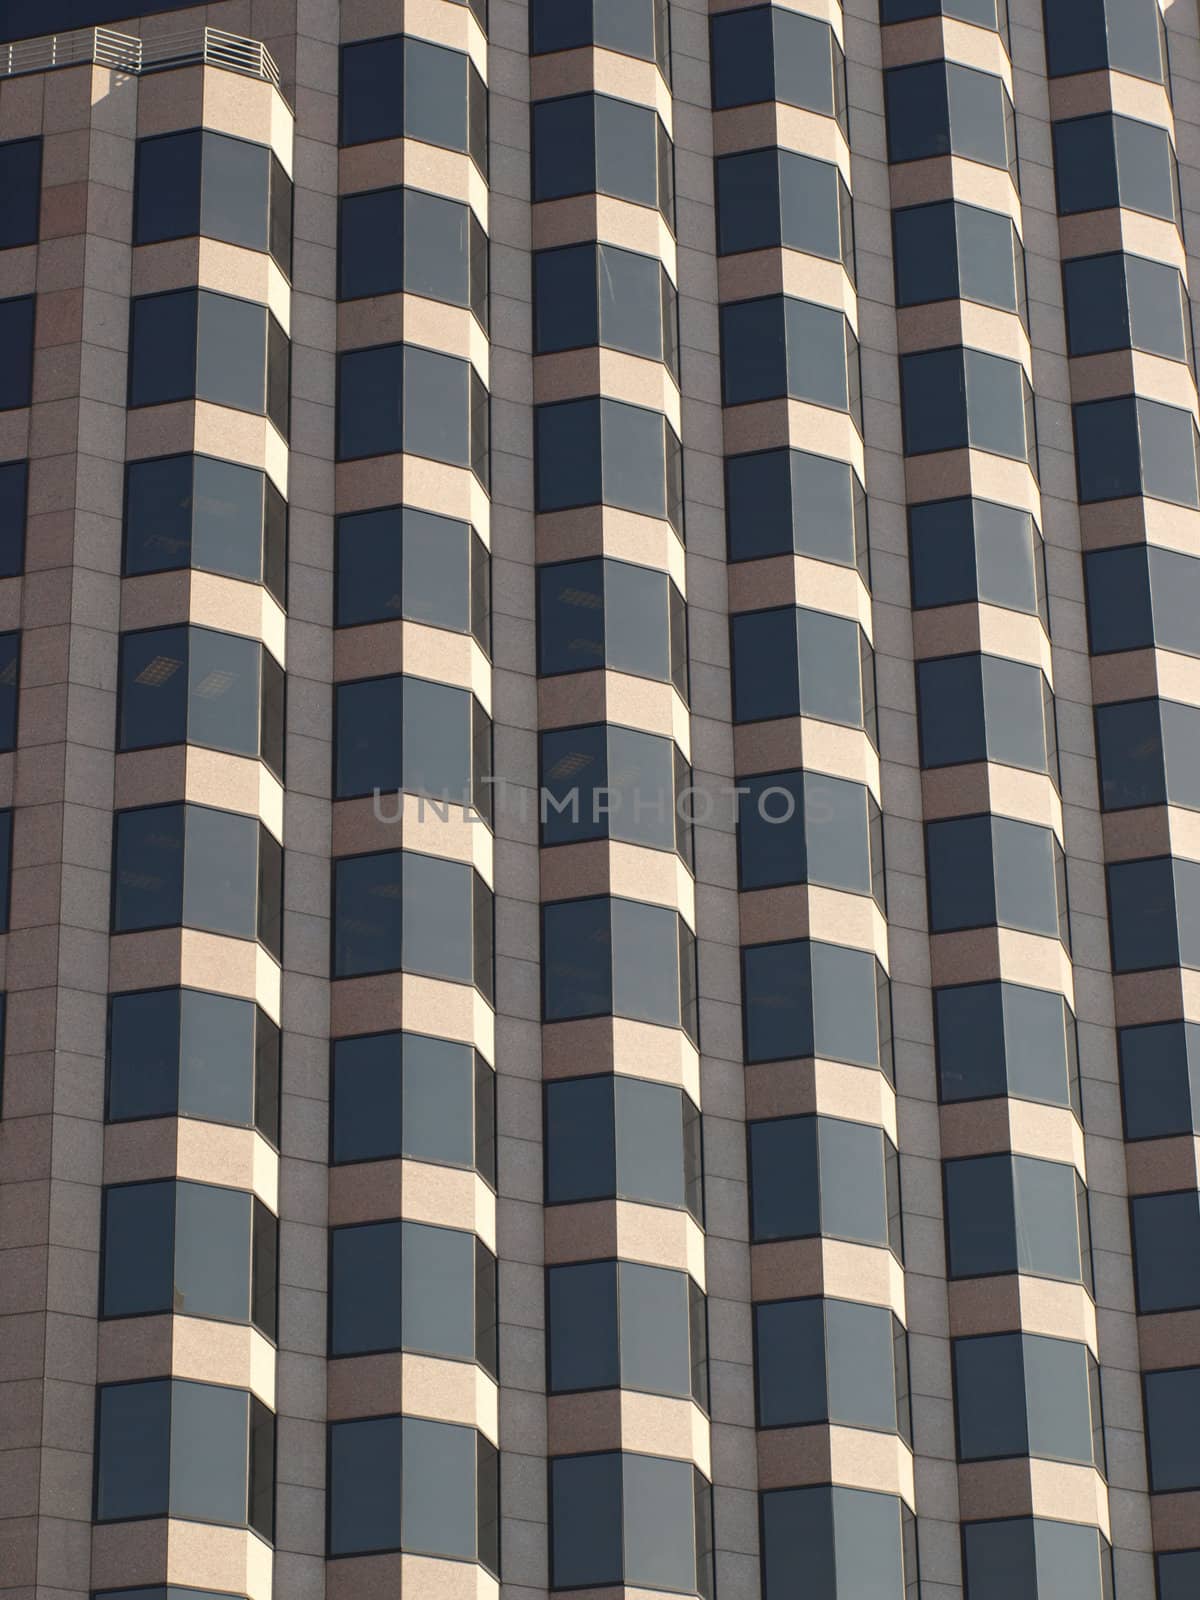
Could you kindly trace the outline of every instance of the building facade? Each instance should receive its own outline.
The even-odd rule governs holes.
[[[1200,225],[1200,14],[1189,0],[523,0],[231,0],[123,15],[119,0],[11,0],[0,20],[0,869],[3,1065],[0,1111],[0,1596],[13,1600],[527,1600],[556,1591],[729,1600],[1194,1600],[1200,1593],[1200,457],[1189,251]]]

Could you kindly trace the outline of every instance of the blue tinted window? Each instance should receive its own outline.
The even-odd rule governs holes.
[[[720,109],[775,99],[838,118],[845,132],[846,106],[845,59],[831,28],[823,21],[781,8],[759,7],[717,14],[710,20],[713,106]]]
[[[866,581],[868,574],[867,507],[865,490],[850,464],[801,451],[782,448],[726,458],[726,508],[730,561],[796,553],[846,566],[856,566]]]
[[[1111,68],[1156,82],[1163,82],[1165,45],[1162,17],[1157,0],[1045,0],[1047,70],[1050,78]]]
[[[735,723],[803,715],[856,727],[864,726],[864,676],[858,625],[851,620],[801,608],[792,607],[733,615],[731,619]]]
[[[1075,1020],[1061,994],[1010,983],[986,982],[934,990],[935,1032],[941,1099],[950,1102],[1008,1096],[1050,1104],[1078,1107],[1078,1068]]]
[[[1200,1487],[1200,1367],[1147,1372],[1144,1377],[1145,1414],[1151,1491],[1157,1493]]]
[[[782,246],[842,262],[853,277],[854,268],[853,226],[849,192],[836,165],[783,149],[772,148],[720,156],[716,163],[718,226],[718,253],[722,255]]]
[[[885,79],[889,161],[898,163],[952,154],[1000,168],[1008,168],[1014,157],[1011,104],[1001,78],[952,62],[932,61],[888,70]]]
[[[1009,216],[954,202],[948,201],[898,210],[893,215],[897,304],[902,306],[921,304],[959,297],[1015,311],[1024,309],[1024,258],[1020,241]]]
[[[1177,178],[1174,153],[1166,129],[1121,116],[1101,114],[1053,123],[1055,162],[1059,214],[1066,215],[1119,206],[1172,221],[1177,219]]]
[[[728,303],[721,307],[723,403],[732,406],[786,396],[838,410],[850,410],[859,424],[858,344],[843,313],[786,296]]]
[[[914,610],[977,601],[1045,617],[1045,580],[1042,541],[1029,512],[991,502],[961,498],[914,505],[909,510],[911,573]]]
[[[1127,1140],[1134,1140],[1200,1132],[1200,1023],[1177,1021],[1122,1028],[1117,1031]]]
[[[29,296],[0,300],[0,346],[5,352],[5,358],[0,370],[0,411],[28,406],[32,399],[33,343],[35,312],[35,297]]]
[[[0,577],[14,576],[22,571],[24,564],[28,477],[28,463],[24,461],[13,461],[0,464]]]
[[[1181,858],[1159,857],[1121,862],[1108,866],[1109,916],[1114,972],[1133,972],[1175,966],[1200,967],[1200,863]]]
[[[1190,412],[1134,395],[1079,404],[1073,407],[1080,501],[1088,503],[1143,495],[1187,506],[1200,505],[1197,459],[1197,431]]]
[[[901,356],[901,387],[906,454],[913,455],[970,447],[1035,464],[1035,446],[1031,390],[1020,364],[979,350],[951,348]]]
[[[745,947],[742,953],[747,1061],[766,1061],[814,1056],[881,1068],[890,1076],[890,999],[886,980],[871,952],[807,940]]]
[[[0,218],[0,250],[36,243],[39,233],[42,145],[40,137],[0,143],[0,191],[5,197],[3,214]]]

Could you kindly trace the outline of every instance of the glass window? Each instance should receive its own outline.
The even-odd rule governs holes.
[[[344,515],[335,522],[335,626],[342,627],[404,619],[474,635],[484,650],[490,649],[490,557],[478,534],[465,522],[406,507],[391,507]]]
[[[910,506],[909,513],[911,577],[914,610],[977,601],[1047,618],[1043,539],[1029,511],[965,497]]]
[[[1183,703],[1146,699],[1098,706],[1096,710],[1097,749],[1103,810],[1117,810],[1169,803],[1191,809],[1200,809],[1200,709]]]
[[[179,626],[124,634],[121,638],[119,677],[118,751],[132,751],[186,742],[245,756],[261,757],[277,776],[283,775],[283,671],[271,654],[256,641],[199,627]]]
[[[787,396],[852,414],[861,432],[857,341],[843,312],[784,296],[726,303],[721,308],[723,404],[733,406]]]
[[[403,292],[470,308],[485,329],[488,324],[488,238],[472,210],[467,204],[426,192],[400,186],[345,195],[339,200],[339,299],[350,300]]]
[[[396,1220],[333,1228],[330,1233],[330,1356],[339,1357],[403,1350],[478,1363],[496,1377],[496,1259],[471,1232]]]
[[[536,355],[600,345],[666,363],[678,378],[677,300],[676,289],[658,259],[605,244],[585,243],[536,252],[533,258],[534,290],[534,347]]]
[[[1095,1459],[1095,1437],[1101,1420],[1092,1411],[1094,1359],[1084,1343],[1016,1332],[956,1339],[952,1342],[958,1459],[965,1462],[1026,1455],[1104,1468],[1103,1458]]]
[[[1062,851],[1051,829],[1003,817],[985,814],[951,818],[926,825],[926,844],[931,932],[938,933],[995,924],[1064,940],[1067,936],[1065,892],[1059,881]]]
[[[167,1181],[111,1186],[105,1189],[102,1232],[101,1318],[161,1314],[188,1315],[219,1321],[254,1322],[269,1339],[276,1333],[276,1293],[277,1219],[249,1192],[199,1183]]]
[[[1200,1197],[1194,1189],[1182,1192],[1135,1196],[1130,1199],[1131,1224],[1138,1312],[1144,1314],[1200,1307]]]
[[[355,977],[402,970],[455,982],[475,983],[490,1001],[492,993],[492,951],[475,914],[481,898],[490,924],[491,892],[469,865],[407,851],[393,850],[339,858],[334,862],[333,977]]]
[[[844,134],[847,128],[845,58],[831,27],[823,21],[789,10],[766,6],[717,14],[711,18],[712,103],[715,110],[773,100],[836,117]]]
[[[746,1060],[755,1062],[814,1056],[880,1068],[891,1078],[890,989],[873,953],[808,939],[745,947],[742,952],[744,1021]]]
[[[0,346],[5,352],[5,359],[0,369],[0,411],[30,406],[32,397],[33,344],[35,313],[35,297],[31,295],[17,298],[0,299]]]
[[[764,1303],[754,1306],[754,1339],[758,1427],[763,1428],[801,1426],[817,1422],[912,1435],[908,1407],[907,1333],[888,1308],[831,1299],[812,1298]]]
[[[1134,1140],[1200,1132],[1200,1023],[1176,1021],[1117,1029],[1121,1071],[1126,1139]]]
[[[786,448],[726,457],[726,510],[730,562],[792,553],[857,568],[866,583],[869,579],[866,491],[849,463]]]
[[[1151,1491],[1156,1493],[1200,1487],[1200,1368],[1193,1367],[1147,1372],[1143,1377],[1147,1442]]]
[[[542,565],[538,570],[538,609],[539,675],[548,676],[571,672],[604,669],[673,683],[685,701],[687,697],[686,609],[682,596],[666,572],[606,558]]]
[[[850,193],[837,166],[793,151],[773,147],[721,156],[716,159],[717,249],[719,255],[783,247],[842,262],[853,280],[854,274],[854,235]]]
[[[1191,655],[1200,655],[1200,561],[1181,552],[1141,544],[1086,553],[1085,574],[1088,601],[1090,648],[1093,654],[1157,646]]]
[[[631,1262],[608,1260],[547,1268],[546,1276],[548,1387],[553,1394],[619,1387],[649,1393],[694,1398],[702,1407],[707,1405],[706,1385],[697,1382],[706,1372],[704,1297],[686,1273]]]
[[[1025,271],[1023,246],[1009,216],[953,201],[940,202],[902,209],[893,213],[894,255],[897,306],[908,306],[961,298],[1023,314],[1025,310]]]
[[[161,1516],[251,1528],[270,1543],[274,1537],[274,1417],[256,1398],[242,1390],[189,1381],[165,1379],[103,1385],[97,1391],[98,1406],[95,1469],[95,1520],[100,1523]]]
[[[539,791],[542,846],[607,838],[664,850],[676,850],[690,862],[691,828],[687,819],[691,770],[673,740],[606,723],[543,732],[540,737],[541,774]]]
[[[398,675],[335,684],[335,759],[334,798],[343,799],[387,790],[439,797],[462,807],[473,806],[485,819],[491,816],[491,791],[485,781],[490,775],[491,720],[469,691],[419,678]]]
[[[1110,68],[1156,82],[1164,82],[1165,40],[1162,15],[1156,0],[1045,0],[1047,68],[1050,78]]]
[[[673,146],[654,109],[599,94],[578,94],[559,99],[535,102],[532,107],[533,201],[538,202],[595,192],[660,210],[669,226],[673,221]]]
[[[1076,404],[1073,410],[1080,501],[1087,503],[1140,495],[1188,506],[1200,505],[1197,462],[1197,430],[1190,412],[1134,395]]]
[[[591,45],[647,60],[656,60],[669,82],[669,44],[668,7],[665,0],[533,0],[530,10],[532,55]]]
[[[699,1111],[680,1089],[638,1078],[605,1075],[548,1082],[545,1086],[546,1202],[556,1204],[612,1197],[688,1210],[699,1220],[702,1215],[702,1167]]]
[[[922,767],[929,769],[972,762],[988,761],[1046,773],[1057,781],[1057,756],[1053,696],[1041,669],[1001,657],[985,655],[965,655],[918,661],[916,670]]]
[[[1063,272],[1069,355],[1076,356],[1133,348],[1181,361],[1190,361],[1191,349],[1189,326],[1190,307],[1179,270],[1167,264],[1119,252],[1064,261]]]
[[[40,137],[0,142],[0,192],[5,195],[4,215],[0,220],[0,250],[37,243],[39,235],[42,147]]]
[[[866,786],[811,771],[796,770],[747,776],[739,786],[747,791],[739,796],[738,829],[740,888],[748,890],[805,882],[883,898],[882,831],[878,807]]]
[[[697,1515],[700,1496],[708,1497],[709,1487],[689,1462],[631,1453],[610,1452],[550,1458],[550,1582],[552,1589],[591,1587],[622,1583],[634,1587],[712,1597],[708,1552],[702,1549],[703,1519]]]
[[[117,994],[109,1002],[107,1120],[117,1122],[176,1115],[238,1126],[254,1126],[274,1145],[279,1141],[280,1032],[270,1018],[250,1001],[189,989],[172,988]]]
[[[19,689],[21,636],[19,632],[0,633],[0,750],[15,750],[17,742],[18,694]]]
[[[469,361],[416,346],[393,344],[344,352],[339,358],[338,395],[338,460],[347,460],[402,452],[472,469],[486,486],[489,467],[488,395]]]
[[[9,931],[11,891],[13,815],[11,809],[0,811],[0,933]],[[0,1025],[0,1049],[2,1049],[2,1025]]]
[[[953,62],[931,61],[892,69],[884,72],[889,162],[898,163],[951,154],[1007,170],[1016,162],[1012,106],[1001,78]]]
[[[1157,1559],[1158,1592],[1161,1600],[1186,1600],[1200,1588],[1200,1550],[1187,1550],[1160,1554]]]
[[[253,468],[201,455],[184,454],[132,462],[126,468],[124,556],[125,576],[191,567],[265,584],[281,605],[285,602],[287,505],[267,474]]]
[[[941,1099],[947,1103],[1005,1096],[1079,1109],[1078,1060],[1075,1019],[1061,994],[1006,982],[989,982],[942,988],[934,991],[935,1031]]]
[[[1067,215],[1119,206],[1174,222],[1178,217],[1178,182],[1175,156],[1167,129],[1121,116],[1103,113],[1054,123],[1052,127],[1059,215]]]
[[[1030,386],[1020,363],[978,350],[955,347],[900,356],[905,453],[912,456],[953,449],[972,448],[1027,462],[1036,471],[1036,443]]]
[[[897,1153],[880,1128],[832,1118],[807,1115],[753,1122],[748,1128],[751,1187],[751,1239],[757,1243],[822,1235],[890,1248],[902,1257]]]
[[[393,1032],[336,1039],[332,1046],[331,1093],[331,1160],[333,1164],[400,1158],[475,1169],[489,1182],[495,1182],[495,1087],[492,1069],[479,1053],[466,1044],[410,1033]]]
[[[423,40],[394,35],[344,45],[341,52],[340,143],[345,146],[403,137],[469,154],[486,177],[487,171],[487,91],[467,54]]]
[[[499,1573],[494,1531],[498,1525],[498,1480],[495,1448],[473,1428],[409,1417],[385,1416],[334,1422],[329,1425],[328,1479],[329,1483],[328,1552],[331,1558],[395,1551],[484,1564],[494,1574]]]
[[[258,939],[277,960],[281,955],[280,902],[282,851],[276,839],[254,818],[194,804],[173,804],[118,812],[115,817],[113,930],[114,934],[181,925],[246,939]]]
[[[601,1015],[614,1015],[671,1027],[683,1027],[694,1040],[697,1034],[694,1012],[695,979],[685,969],[695,961],[694,942],[685,937],[683,921],[674,910],[623,898],[600,896],[591,898],[548,903],[542,907],[543,961],[543,1020],[551,1022]]]
[[[134,194],[134,244],[143,244],[201,234],[260,252],[269,249],[286,275],[291,271],[292,182],[269,147],[208,130],[194,129],[138,141]]]
[[[965,1523],[962,1530],[967,1600],[1006,1600],[1015,1593],[1044,1600],[1113,1600],[1112,1549],[1097,1529],[1083,1525],[1032,1518]]]
[[[660,412],[601,397],[556,402],[535,407],[535,508],[540,514],[603,503],[667,521],[682,535],[681,444],[667,420]]]
[[[1132,972],[1177,966],[1200,967],[1200,863],[1180,858],[1158,857],[1114,863],[1107,868],[1110,932],[1114,972]]]
[[[1090,1288],[1090,1244],[1086,1230],[1086,1193],[1074,1166],[1004,1153],[944,1161],[949,1277],[954,1278],[1020,1273],[1084,1283]]]
[[[131,301],[129,408],[196,399],[252,413],[268,414],[285,439],[289,431],[287,406],[289,343],[265,305],[206,290],[189,289],[141,297]]]
[[[742,613],[731,616],[734,720],[738,723],[801,715],[861,728],[866,720],[863,661],[873,676],[873,662],[856,621],[804,608],[784,608]]]
[[[0,463],[0,578],[18,575],[23,571],[24,563],[28,477],[28,464],[25,460]]]
[[[916,1546],[912,1514],[897,1496],[841,1487],[817,1486],[771,1490],[761,1493],[763,1600],[786,1600],[795,1593],[796,1573],[804,1572],[806,1591],[816,1600],[837,1600],[841,1595],[859,1600],[897,1600],[917,1592]]]

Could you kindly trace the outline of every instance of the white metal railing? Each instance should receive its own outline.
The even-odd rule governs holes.
[[[95,27],[0,45],[0,77],[13,76],[90,62],[135,74],[200,62],[270,82],[281,90],[279,69],[263,43],[215,28],[199,27],[145,40],[109,29]]]

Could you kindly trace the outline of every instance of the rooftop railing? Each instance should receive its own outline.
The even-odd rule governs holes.
[[[269,82],[281,90],[280,71],[263,43],[211,27],[194,28],[145,40],[100,26],[0,45],[0,77],[21,75],[90,62],[134,75],[198,63],[219,67]]]

